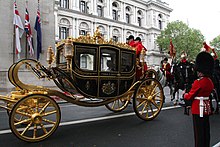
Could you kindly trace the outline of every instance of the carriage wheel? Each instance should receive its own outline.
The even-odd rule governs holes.
[[[120,112],[125,109],[128,105],[132,96],[132,93],[129,93],[129,94],[124,97],[123,97],[112,102],[105,105],[107,109],[109,109],[111,111],[116,112]]]
[[[43,140],[52,135],[59,125],[60,121],[60,116],[61,116],[59,107],[57,103],[52,99],[49,96],[37,94],[33,94],[35,95],[30,95],[23,98],[16,103],[12,109],[10,114],[9,121],[10,127],[13,133],[20,139],[24,141],[31,142],[35,142]]]
[[[133,104],[134,110],[137,116],[145,121],[152,120],[158,115],[163,105],[164,97],[163,89],[159,81],[153,78],[147,78],[146,80],[142,81],[135,91],[135,93],[133,99]]]
[[[153,69],[148,69],[150,70],[147,70],[145,74],[146,74],[146,77],[144,78],[154,78],[158,80],[158,76],[157,72]]]

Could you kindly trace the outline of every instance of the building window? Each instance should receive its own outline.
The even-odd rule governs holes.
[[[142,26],[141,22],[141,18],[139,16],[138,19],[138,25],[141,26]]]
[[[162,21],[160,19],[158,23],[159,23],[158,26],[159,24],[159,29],[162,30]]]
[[[158,16],[159,21],[158,19],[158,26],[160,30],[162,30],[162,26],[163,28],[162,23],[162,15],[160,13]]]
[[[113,36],[113,39],[112,37],[113,41],[118,42],[118,37],[117,36]]]
[[[65,8],[69,8],[69,0],[60,0],[60,7]]]
[[[79,34],[83,36],[87,35],[86,34],[86,31],[84,30],[80,30],[80,33]]]
[[[126,14],[126,22],[129,23],[130,23],[130,16],[127,12]]]
[[[84,13],[86,13],[86,2],[85,1],[81,1],[80,4],[80,11]]]
[[[59,30],[59,39],[66,39],[69,35],[69,28],[65,27],[60,27]]]
[[[118,20],[118,18],[117,11],[115,10],[112,11],[113,19],[114,20]]]
[[[97,12],[99,17],[102,17],[103,15],[103,10],[102,6],[98,5],[97,8]]]

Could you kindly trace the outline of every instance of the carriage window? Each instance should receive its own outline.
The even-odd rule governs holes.
[[[96,70],[96,57],[95,59],[96,53],[96,49],[88,48],[87,49],[85,48],[77,47],[76,50],[76,61],[75,61],[77,65],[80,69],[87,70]]]
[[[63,49],[59,49],[57,52],[56,58],[57,57],[58,64],[62,64],[67,62],[63,52]]]
[[[102,49],[101,52],[101,71],[118,71],[118,52],[117,50],[107,49]]]
[[[121,71],[124,72],[128,72],[132,70],[133,66],[134,62],[133,64],[133,59],[134,57],[133,56],[135,55],[127,53],[123,52],[122,51],[122,55],[121,58],[122,56],[121,61]]]

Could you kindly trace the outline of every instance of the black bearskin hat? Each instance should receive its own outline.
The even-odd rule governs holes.
[[[211,76],[213,72],[214,68],[214,60],[213,58],[209,53],[205,52],[201,52],[197,55],[195,65],[196,71],[203,73],[204,75]]]

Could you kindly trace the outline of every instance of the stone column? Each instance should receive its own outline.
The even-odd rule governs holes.
[[[75,38],[76,38],[76,33],[75,35],[76,28],[75,30],[76,26],[75,19],[77,18],[72,18],[72,37]]]
[[[74,0],[75,2],[75,8],[78,12],[80,9],[80,0]]]
[[[75,18],[75,37],[77,38],[79,35],[79,23],[77,18]]]
[[[97,0],[94,0],[93,9],[93,15],[97,15],[96,16],[98,15],[97,10]]]
[[[108,4],[109,6],[109,18],[112,19],[112,0],[106,0],[110,3]]]

